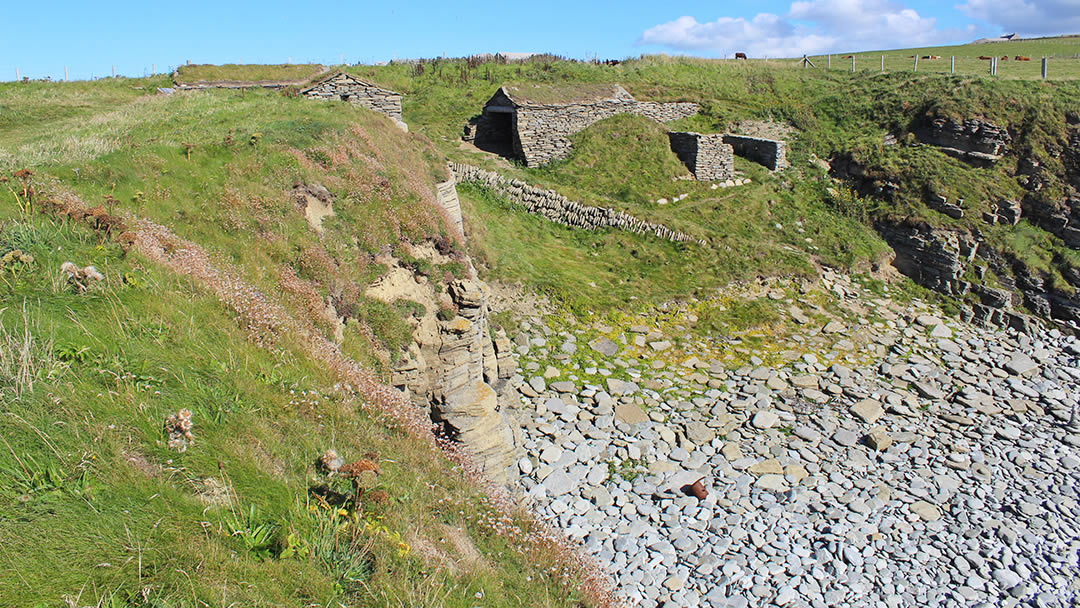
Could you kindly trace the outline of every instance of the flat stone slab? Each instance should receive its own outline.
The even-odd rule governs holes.
[[[620,404],[615,407],[615,417],[617,421],[627,424],[638,424],[648,422],[649,418],[645,411],[639,406],[632,403]]]
[[[1016,353],[1004,365],[1005,370],[1014,375],[1027,375],[1038,369],[1038,365],[1027,355],[1023,353]]]
[[[822,333],[828,334],[832,334],[844,332],[846,330],[846,326],[839,321],[831,321],[822,328]]]
[[[768,429],[774,427],[780,420],[778,415],[774,412],[767,410],[759,410],[751,420],[751,425],[756,428],[761,429]]]
[[[629,382],[617,379],[608,379],[607,382],[609,394],[620,396],[634,393],[639,391],[641,389],[636,382]]]
[[[789,490],[789,485],[782,475],[778,474],[765,474],[758,478],[754,483],[754,487],[764,490],[775,492],[783,492]]]
[[[854,404],[851,408],[851,413],[866,423],[873,424],[885,414],[884,409],[878,401],[871,399],[864,399]]]
[[[910,510],[917,515],[924,521],[930,522],[939,520],[942,515],[940,510],[934,505],[925,501],[917,501],[908,506]]]
[[[549,475],[545,479],[542,484],[547,494],[553,497],[561,496],[569,493],[573,490],[574,484],[573,480],[564,472],[560,470],[556,470]]]
[[[879,452],[887,450],[893,444],[893,439],[888,433],[881,429],[875,429],[866,436],[866,444],[872,449]]]
[[[784,475],[784,469],[777,459],[773,458],[758,462],[750,466],[747,470],[751,473],[757,475],[764,475],[769,474]]]
[[[911,386],[922,396],[929,399],[939,400],[944,399],[945,393],[936,387],[928,383],[920,381],[911,382]]]
[[[599,338],[589,343],[590,348],[604,356],[609,357],[614,356],[619,350],[619,346],[611,340],[607,338]]]
[[[562,393],[572,393],[577,391],[576,387],[574,383],[570,381],[559,381],[559,382],[550,383],[549,387],[557,392]]]

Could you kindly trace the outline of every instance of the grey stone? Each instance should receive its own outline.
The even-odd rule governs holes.
[[[846,447],[851,447],[857,444],[859,437],[855,432],[845,429],[838,429],[833,435],[832,440],[839,445]]]
[[[751,421],[752,426],[759,429],[769,429],[775,426],[780,420],[779,416],[774,412],[767,410],[759,410],[753,417]]]
[[[612,357],[618,352],[619,348],[617,344],[608,338],[599,338],[589,343],[590,347],[597,352],[607,357]]]
[[[1029,374],[1038,369],[1038,365],[1026,353],[1015,353],[1003,366],[1005,370],[1014,375],[1020,376]]]
[[[882,417],[885,412],[880,403],[875,400],[869,399],[863,399],[854,404],[851,408],[851,412],[865,423],[872,424]]]

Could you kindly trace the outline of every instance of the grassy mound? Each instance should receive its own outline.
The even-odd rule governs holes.
[[[270,65],[248,64],[225,64],[221,65],[199,64],[180,65],[176,71],[175,80],[177,84],[191,84],[225,82],[249,83],[253,84],[286,82],[291,83],[299,83],[308,81],[323,71],[324,67],[318,64],[284,64]]]
[[[571,155],[567,158],[531,172],[541,179],[546,178],[568,187],[584,185],[588,190],[602,193],[616,200],[637,205],[643,205],[670,194],[670,184],[674,178],[687,176],[689,172],[670,148],[666,128],[644,116],[620,115],[596,123],[572,138],[574,147]]]

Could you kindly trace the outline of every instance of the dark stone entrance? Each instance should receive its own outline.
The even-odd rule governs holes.
[[[517,151],[515,116],[513,112],[487,110],[478,120],[476,124],[475,144],[477,148],[511,159],[518,156]]]

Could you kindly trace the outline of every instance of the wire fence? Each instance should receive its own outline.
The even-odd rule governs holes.
[[[901,72],[997,76],[1002,78],[1023,79],[1067,79],[1080,78],[1080,56],[1031,57],[1015,54],[1010,55],[944,56],[925,54],[900,55],[895,54],[862,54],[807,56],[800,61],[803,68],[857,73],[873,71],[882,73]]]

